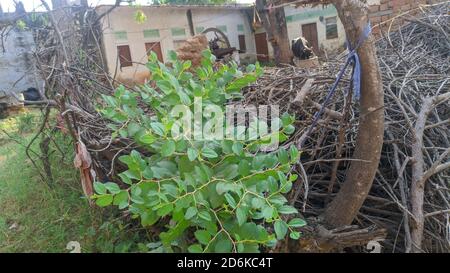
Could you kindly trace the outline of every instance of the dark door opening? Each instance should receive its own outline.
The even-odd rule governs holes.
[[[246,48],[245,35],[238,35],[239,45],[240,52],[246,52]]]
[[[319,55],[320,51],[318,40],[317,27],[316,23],[311,23],[309,24],[304,24],[301,26],[302,30],[302,35],[309,43],[313,50],[316,55]]]
[[[131,57],[131,54],[129,45],[120,45],[122,46],[117,46],[118,54],[119,55],[120,67],[128,67],[133,65]]]
[[[146,49],[147,55],[151,55],[150,54],[151,51],[155,52],[157,56],[159,61],[162,62],[163,62],[163,58],[162,51],[161,47],[160,42],[148,42],[150,43],[145,43],[145,47]]]
[[[255,42],[256,46],[257,60],[261,62],[268,62],[269,60],[268,44],[267,41],[266,32],[262,33],[255,34]]]

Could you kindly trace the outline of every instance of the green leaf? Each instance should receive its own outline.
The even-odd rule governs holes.
[[[233,191],[236,192],[240,189],[240,185],[238,185],[234,183],[226,181],[227,182],[220,181],[222,182],[218,182],[216,186],[216,192],[220,195],[221,195],[229,191]]]
[[[257,78],[254,75],[250,74],[246,74],[246,75],[233,81],[232,83],[227,86],[226,91],[228,92],[235,91],[239,91],[244,87],[251,83],[256,81]]]
[[[266,206],[262,211],[263,217],[267,220],[272,218],[273,217],[274,209],[272,207],[268,206]]]
[[[107,195],[102,195],[97,198],[96,203],[98,206],[103,207],[110,205],[113,201],[113,195],[109,194],[105,194]]]
[[[293,227],[302,227],[306,225],[307,224],[305,220],[298,218],[294,218],[289,221],[288,226]]]
[[[281,118],[283,127],[284,126],[287,126],[291,124],[292,124],[293,120],[294,121],[292,116],[290,115],[287,112],[283,113],[283,114]]]
[[[216,173],[217,177],[222,177],[227,180],[231,180],[238,176],[239,175],[238,170],[238,165],[234,164],[230,165],[226,165],[225,168]]]
[[[231,252],[232,248],[232,242],[227,238],[225,239],[223,239],[217,242],[215,246],[215,252],[218,253],[227,253]]]
[[[264,203],[264,200],[258,197],[254,197],[251,202],[252,207],[257,209],[262,207]]]
[[[106,194],[107,190],[106,186],[103,183],[95,181],[93,185],[94,187],[95,192],[101,195],[104,194]]]
[[[116,205],[120,208],[118,209],[123,209],[129,205],[128,202],[128,197],[129,199],[128,192],[124,190],[114,196],[113,205]]]
[[[183,69],[186,70],[190,68],[192,64],[193,63],[189,60],[188,60],[184,62],[183,63]]]
[[[193,253],[202,253],[203,251],[202,246],[199,244],[195,244],[188,247],[188,252]]]
[[[186,211],[185,216],[184,214],[184,218],[188,220],[195,216],[198,212],[197,208],[195,207],[189,207]]]
[[[145,179],[152,179],[154,174],[153,173],[152,169],[150,168],[152,167],[146,167],[143,172],[142,174]]]
[[[167,204],[157,210],[157,215],[162,217],[170,213],[173,209],[173,205],[170,203],[168,204]]]
[[[238,172],[241,176],[245,176],[249,175],[251,171],[251,167],[250,163],[246,160],[241,160],[239,163],[238,168]]]
[[[150,226],[154,224],[158,221],[159,217],[157,215],[154,211],[145,211],[140,215],[141,219],[141,225],[145,227],[148,226]]]
[[[298,240],[300,237],[300,232],[295,231],[290,233],[290,238],[294,240]]]
[[[162,136],[166,135],[165,134],[164,125],[162,123],[158,122],[152,122],[150,125],[154,132],[159,135]]]
[[[227,192],[224,196],[229,205],[233,208],[236,208],[237,203],[236,202],[232,196],[228,193]]]
[[[277,220],[274,225],[274,228],[277,239],[279,240],[283,239],[286,235],[288,230],[288,226],[285,222],[281,220]]]
[[[181,101],[184,105],[188,105],[188,107],[191,103],[191,100],[189,96],[184,92],[180,90],[180,91],[177,92],[178,95]]]
[[[218,155],[213,149],[206,147],[204,147],[201,151],[201,152],[204,157],[211,158],[217,158],[218,156]]]
[[[208,231],[204,230],[197,230],[194,234],[196,239],[202,244],[205,245],[207,245],[211,239],[211,235]]]
[[[169,81],[165,80],[157,80],[156,83],[157,87],[167,95],[171,93],[174,89]]]
[[[297,163],[298,159],[299,161],[300,154],[298,150],[295,146],[296,145],[291,145],[290,150],[290,155],[291,159],[290,161],[292,164]]]
[[[269,201],[274,204],[277,204],[282,205],[286,203],[287,201],[287,200],[284,196],[280,194],[277,194],[269,198]]]
[[[134,122],[132,122],[128,125],[127,130],[128,128],[128,133],[131,137],[135,135],[141,128],[142,127],[138,126],[140,125]]]
[[[278,207],[278,212],[282,214],[291,214],[298,213],[297,209],[291,206],[286,205],[284,206],[283,206],[279,208]]]
[[[239,142],[235,142],[232,146],[232,150],[236,155],[240,156],[242,154],[243,148],[243,144]]]
[[[171,196],[176,198],[178,193],[178,187],[175,186],[171,184],[163,184],[162,187],[164,190],[164,192]]]
[[[295,132],[295,127],[292,125],[288,125],[288,126],[284,128],[284,132],[287,134],[291,134]]]
[[[204,210],[203,210],[199,212],[198,215],[201,219],[208,221],[211,221],[212,219],[208,211]]]
[[[283,184],[280,190],[281,193],[287,193],[291,191],[292,187],[292,182],[285,182],[287,183]]]
[[[188,148],[187,150],[187,154],[190,161],[195,161],[193,160],[197,159],[198,155],[198,153],[196,149],[192,148]]]
[[[280,149],[278,152],[278,157],[279,161],[281,164],[285,164],[289,162],[289,159],[287,151],[284,149]]]
[[[252,168],[255,170],[261,170],[263,168],[265,157],[262,155],[257,155],[253,157],[252,162]]]
[[[139,142],[140,141],[145,144],[151,144],[155,142],[156,138],[151,134],[148,133],[143,135],[139,138]]]
[[[157,62],[158,60],[156,53],[154,51],[150,51],[150,55],[148,57],[149,61],[152,62]]]
[[[111,182],[108,182],[104,184],[106,188],[107,188],[110,193],[115,194],[119,193],[121,190],[119,186],[115,183]]]
[[[127,170],[126,172],[119,173],[118,175],[121,179],[121,181],[127,184],[131,185],[132,184],[132,180],[126,175]]]
[[[236,216],[238,221],[238,225],[240,226],[246,222],[247,218],[247,213],[245,208],[241,207],[240,207],[236,209]]]
[[[123,162],[124,163],[128,166],[132,165],[133,163],[134,165],[134,161],[133,158],[129,155],[123,155],[119,157],[119,161]]]
[[[175,142],[172,140],[167,140],[161,147],[161,155],[164,157],[168,157],[172,155],[175,152],[176,146]]]
[[[170,61],[173,62],[177,61],[177,54],[174,50],[170,50],[169,52],[168,50],[168,56]]]

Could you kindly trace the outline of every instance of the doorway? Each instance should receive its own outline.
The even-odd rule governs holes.
[[[260,62],[268,62],[269,60],[268,44],[267,41],[266,33],[265,32],[263,33],[259,33],[255,34],[255,42],[256,46],[257,60]]]
[[[320,50],[318,40],[317,27],[316,23],[311,23],[309,24],[304,24],[301,26],[302,30],[302,36],[308,41],[310,46],[312,46],[313,50],[316,55],[319,55]]]
[[[161,47],[160,42],[148,42],[150,43],[145,43],[145,47],[146,49],[147,55],[149,55],[151,51],[155,52],[159,61],[162,62],[163,62],[163,58],[162,51]]]

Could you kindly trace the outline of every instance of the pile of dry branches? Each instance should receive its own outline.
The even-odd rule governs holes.
[[[386,250],[398,252],[422,250],[432,252],[450,251],[450,224],[449,215],[450,203],[449,180],[449,130],[450,125],[449,100],[450,25],[447,4],[424,8],[418,17],[403,16],[397,19],[411,21],[395,32],[387,32],[377,43],[385,95],[385,113],[386,119],[385,140],[378,172],[373,186],[355,222],[369,233],[374,226],[388,230],[387,239],[382,243]],[[44,159],[49,157],[49,139],[55,130],[62,130],[72,137],[77,155],[77,165],[86,194],[92,193],[92,182],[96,176],[101,182],[110,179],[121,167],[116,160],[119,156],[137,148],[131,140],[124,138],[112,139],[106,122],[95,110],[96,98],[99,93],[111,93],[114,88],[114,82],[103,69],[100,47],[98,22],[103,15],[96,15],[82,9],[60,8],[50,13],[51,27],[38,27],[34,29],[38,42],[36,56],[38,65],[45,81],[45,87],[41,89],[44,100],[34,103],[46,106],[44,121],[33,141],[42,136],[41,152]],[[350,163],[358,159],[352,157],[355,146],[359,115],[353,96],[349,74],[342,80],[336,93],[311,133],[307,134],[316,111],[321,108],[324,99],[341,65],[345,60],[343,54],[313,72],[293,67],[265,68],[265,74],[253,85],[246,88],[244,104],[279,104],[281,113],[287,111],[296,115],[296,131],[285,145],[301,145],[302,159],[296,169],[300,178],[289,198],[312,222],[314,217],[320,215],[342,185]],[[50,107],[57,108],[58,118],[56,123],[49,118]],[[351,239],[356,233],[348,226],[336,232],[345,232]],[[51,178],[51,167],[44,162],[43,167],[46,176]]]
[[[388,235],[382,244],[386,251],[401,252],[407,251],[450,252],[450,193],[449,189],[450,119],[450,78],[449,73],[450,53],[450,22],[447,5],[425,8],[417,18],[405,15],[400,18],[410,22],[397,31],[385,33],[377,42],[378,53],[385,95],[385,110],[386,121],[384,142],[381,160],[374,184],[356,220],[360,227],[375,225],[388,230]],[[341,82],[332,102],[327,106],[319,122],[310,135],[306,134],[316,111],[320,108],[327,93],[343,60],[338,58],[330,61],[318,71],[308,71],[293,67],[267,69],[263,77],[254,85],[246,88],[246,103],[279,104],[281,112],[286,111],[297,114],[297,131],[286,145],[298,145],[304,140],[302,161],[297,170],[301,177],[301,181],[291,198],[307,217],[315,217],[321,214],[340,187],[351,161],[354,148],[359,113],[353,104],[349,76]]]

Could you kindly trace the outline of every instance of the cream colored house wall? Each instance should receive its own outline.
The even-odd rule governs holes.
[[[145,23],[138,23],[135,19],[136,7],[120,6],[102,19],[103,37],[103,44],[106,55],[106,61],[109,72],[112,76],[132,77],[135,73],[146,69],[144,65],[134,64],[130,67],[120,68],[117,53],[117,45],[129,45],[132,61],[136,63],[145,64],[147,59],[145,48],[145,42],[160,42],[164,61],[167,61],[167,51],[175,49],[174,42],[184,40],[191,36],[186,15],[187,7],[178,6],[174,7],[140,7],[147,17]],[[209,27],[226,27],[225,33],[229,39],[231,46],[239,48],[238,34],[245,34],[247,52],[241,55],[241,59],[256,60],[256,50],[254,34],[264,32],[263,28],[257,29],[254,33],[247,17],[242,10],[236,8],[216,7],[191,7],[194,26],[196,33]],[[337,12],[331,4],[325,7],[303,8],[285,7],[286,18],[289,37],[290,41],[302,35],[301,25],[311,23],[316,23],[317,27],[319,45],[322,50],[329,52],[334,51],[342,47],[345,41],[345,34],[343,26],[338,18],[338,38],[326,40],[326,33],[325,18],[337,16]],[[159,37],[144,37],[144,30],[159,29]],[[173,35],[172,28],[183,28],[185,32],[183,35]],[[99,6],[96,11],[100,14],[108,10],[111,6]],[[126,32],[126,39],[117,39],[116,32]],[[273,48],[269,45],[269,55],[273,57]],[[242,29],[238,29],[238,25],[242,25]]]
[[[343,46],[346,40],[344,28],[338,17],[336,9],[331,4],[325,7],[303,8],[285,7],[285,12],[289,38],[291,40],[303,35],[302,34],[302,24],[316,23],[317,28],[318,40],[320,49],[329,52],[335,51]],[[338,37],[333,39],[326,39],[326,30],[325,19],[330,17],[337,17],[337,21]],[[320,20],[321,16],[324,17],[322,21]]]
[[[137,64],[133,64],[133,66],[120,68],[118,65],[117,46],[122,45],[129,45],[132,59],[133,62],[145,64],[147,59],[145,47],[145,42],[160,42],[164,61],[167,61],[167,54],[169,50],[174,50],[174,42],[186,39],[191,36],[186,15],[187,8],[181,7],[140,7],[147,17],[146,22],[139,24],[135,19],[136,8],[123,6],[116,8],[108,15],[102,19],[103,37],[103,43],[109,73],[114,76],[132,77],[136,72],[146,70],[145,66]],[[249,52],[254,52],[255,48],[254,37],[251,31],[249,22],[245,15],[239,9],[215,8],[208,9],[204,8],[191,8],[195,31],[199,31],[198,27],[202,27],[205,29],[209,27],[219,27],[226,26],[225,33],[229,39],[231,46],[239,48],[238,34],[244,34],[246,38],[246,47]],[[159,37],[144,38],[144,32],[146,29],[159,29]],[[182,28],[186,31],[184,35],[173,35],[172,28]],[[118,39],[115,32],[127,32],[127,39]],[[109,8],[109,6],[102,6],[97,8],[97,12],[100,14]],[[243,31],[238,31],[238,25],[243,25]]]
[[[346,40],[344,28],[338,17],[336,9],[331,4],[323,8],[321,7],[302,7],[296,8],[292,6],[284,6],[288,32],[288,36],[290,41],[302,35],[302,24],[316,23],[318,40],[320,49],[328,53],[334,52],[342,48]],[[326,39],[326,32],[325,19],[331,17],[336,17],[337,19],[338,37],[333,39]],[[268,50],[270,58],[273,58],[273,49],[269,42]],[[254,33],[260,33],[265,32],[264,28],[258,28]],[[322,22],[320,19],[321,15],[323,18]],[[371,0],[375,2],[380,0]]]

